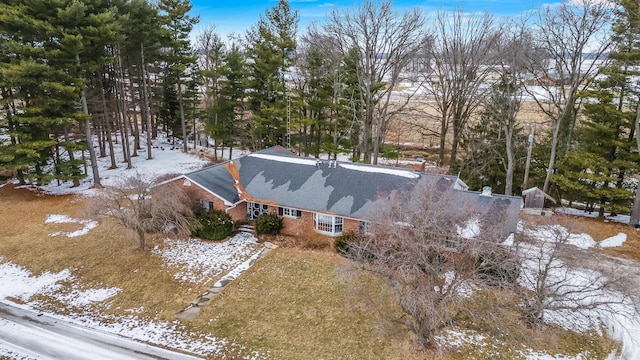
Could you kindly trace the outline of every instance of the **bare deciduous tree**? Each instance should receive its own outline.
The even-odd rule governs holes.
[[[481,288],[487,284],[482,278],[482,270],[477,266],[480,259],[501,259],[493,262],[505,269],[514,263],[508,250],[497,244],[497,233],[492,229],[502,229],[502,224],[496,223],[491,227],[481,228],[478,224],[483,216],[477,204],[450,187],[446,182],[431,184],[423,183],[410,193],[399,193],[391,196],[382,213],[376,214],[371,236],[353,242],[346,251],[347,255],[358,262],[362,269],[379,276],[392,288],[397,301],[405,316],[398,320],[416,334],[419,346],[436,346],[435,337],[440,331],[468,315],[463,304],[473,288]],[[483,273],[502,274],[500,270],[493,269]],[[517,272],[517,265],[511,268]],[[485,271],[491,266],[484,266]],[[517,274],[509,277],[515,279]]]
[[[576,119],[580,104],[577,98],[578,92],[586,88],[602,66],[612,40],[606,31],[610,21],[611,7],[607,2],[595,0],[580,0],[576,1],[566,1],[558,6],[550,7],[540,14],[536,26],[537,30],[535,44],[536,51],[528,65],[528,70],[534,77],[534,81],[526,87],[527,93],[535,100],[540,110],[551,120],[551,151],[543,191],[548,192],[558,150],[561,128],[565,128],[566,145],[565,150],[569,148],[572,138]],[[546,57],[547,61],[540,61],[540,55]]]
[[[156,179],[147,179],[139,174],[124,179],[117,186],[104,189],[96,198],[90,210],[93,215],[114,219],[126,228],[137,233],[140,249],[146,249],[146,233],[172,231],[179,236],[187,236],[190,232],[190,221],[193,215],[187,194],[178,186],[170,183],[159,185]]]
[[[503,61],[493,67],[493,71],[500,73],[500,78],[492,87],[492,91],[482,102],[485,112],[489,113],[491,118],[497,122],[504,137],[504,153],[507,157],[502,161],[505,171],[505,195],[513,195],[513,178],[517,160],[515,152],[516,146],[516,135],[518,124],[516,117],[520,109],[524,90],[522,86],[522,81],[524,77],[524,57],[530,45],[530,38],[526,35],[527,28],[522,24],[515,23],[511,26],[503,26],[503,30],[494,50]]]
[[[630,316],[635,311],[627,306],[631,303],[624,286],[620,281],[623,275],[612,268],[605,273],[591,269],[594,268],[584,261],[594,261],[592,255],[573,263],[570,255],[575,254],[576,249],[572,241],[579,241],[571,233],[571,222],[567,218],[559,221],[554,219],[525,230],[523,238],[516,243],[517,253],[522,262],[522,270],[520,274],[520,296],[523,300],[523,318],[532,327],[542,326],[550,313],[559,313],[562,318],[580,324],[601,320],[593,316],[594,310],[601,314],[615,314],[625,316]],[[625,310],[630,314],[619,314]],[[596,328],[601,324],[595,322]]]
[[[392,98],[392,92],[402,79],[402,71],[429,40],[424,28],[424,17],[417,8],[401,15],[393,11],[391,2],[366,0],[357,10],[333,11],[328,22],[323,28],[326,33],[336,39],[344,56],[355,50],[359,55],[357,77],[362,89],[360,101],[364,109],[362,144],[362,152],[365,162],[377,163],[378,154],[391,118],[405,107],[414,94],[400,95],[394,94],[397,98]],[[369,141],[373,141],[373,148],[370,147]]]
[[[424,65],[425,89],[430,99],[426,103],[437,111],[440,129],[440,139],[439,162],[441,166],[444,162],[445,152],[445,143],[449,129],[453,131],[450,159],[455,163],[459,142],[467,123],[483,100],[486,90],[483,86],[492,70],[490,66],[497,60],[493,49],[500,33],[495,26],[493,16],[488,13],[480,14],[469,14],[459,10],[452,14],[448,12],[439,12],[434,22],[435,39],[430,49],[429,64]]]

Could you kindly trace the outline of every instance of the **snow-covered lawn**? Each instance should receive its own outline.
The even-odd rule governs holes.
[[[525,230],[526,234],[539,242],[537,243],[522,243],[519,250],[524,257],[522,272],[519,281],[521,285],[534,289],[536,279],[535,272],[544,271],[543,267],[548,267],[549,271],[547,282],[558,294],[565,294],[559,299],[552,298],[548,301],[556,302],[560,309],[545,311],[545,320],[567,329],[582,332],[589,330],[600,332],[602,326],[608,329],[608,334],[621,343],[623,359],[640,359],[640,319],[633,302],[640,301],[603,286],[604,281],[609,281],[605,275],[595,270],[587,268],[588,264],[580,265],[584,267],[569,266],[558,258],[550,260],[549,256],[553,250],[556,242],[562,241],[583,251],[595,246],[602,248],[620,246],[626,241],[626,234],[621,233],[597,243],[588,234],[572,234],[565,228],[559,225],[547,225]],[[592,309],[588,308],[591,304],[601,304]],[[579,311],[575,311],[575,307],[583,307]],[[585,359],[589,357],[576,357],[576,359]],[[535,356],[533,359],[547,359]],[[608,359],[615,359],[613,354]],[[562,309],[565,304],[568,308]]]
[[[58,232],[50,233],[49,236],[61,236],[74,237],[81,236],[87,234],[90,230],[94,228],[98,225],[98,221],[78,219],[72,218],[66,215],[53,214],[48,216],[45,220],[45,224],[54,223],[67,223],[78,224],[83,225],[83,228],[79,230],[71,232]]]
[[[97,283],[80,289],[80,280],[75,278],[68,269],[56,273],[44,272],[36,277],[27,270],[0,257],[0,301],[31,310],[38,310],[46,306],[44,298],[50,298],[62,304],[64,308],[74,308],[73,312],[50,315],[69,322],[123,336],[144,342],[148,342],[205,356],[214,356],[236,351],[246,354],[247,350],[242,346],[206,333],[194,333],[186,330],[179,321],[148,321],[135,315],[140,312],[140,308],[126,309],[127,316],[116,316],[100,312],[94,305],[107,302],[121,291],[117,288],[101,286]],[[252,234],[240,233],[228,241],[216,243],[193,239],[187,241],[169,240],[164,244],[153,249],[153,254],[162,257],[167,271],[176,271],[174,277],[181,281],[191,283],[207,283],[213,278],[226,272],[231,273],[246,270],[248,259],[255,259],[263,248]],[[251,352],[250,358],[264,358],[260,353]],[[17,356],[14,349],[10,356]],[[4,352],[0,344],[0,356]],[[18,304],[8,298],[18,300]],[[5,355],[9,354],[6,348]]]
[[[139,156],[132,158],[132,169],[126,169],[127,164],[123,162],[122,146],[114,146],[114,153],[118,167],[110,170],[111,164],[110,157],[108,156],[97,159],[102,186],[112,186],[116,185],[125,178],[139,174],[143,175],[148,178],[152,178],[170,174],[180,174],[202,168],[208,163],[208,159],[181,152],[180,144],[173,146],[168,138],[164,137],[164,134],[159,134],[158,138],[153,140],[152,155],[152,160],[147,160],[146,141],[145,136],[140,139],[142,149],[138,150]],[[91,195],[95,190],[90,189],[93,184],[91,168],[88,169],[88,177],[82,180],[79,187],[72,187],[71,181],[59,185],[55,182],[38,188],[48,194],[76,194]],[[233,154],[238,154],[242,151],[239,150]],[[98,144],[96,139],[93,144]],[[82,155],[78,154],[78,158]]]
[[[249,233],[241,232],[228,241],[222,242],[211,242],[198,239],[180,240],[166,240],[162,246],[157,246],[152,250],[153,254],[161,256],[166,267],[174,274],[174,278],[184,283],[201,283],[233,269],[255,254],[262,250],[263,245],[257,243],[257,239]]]

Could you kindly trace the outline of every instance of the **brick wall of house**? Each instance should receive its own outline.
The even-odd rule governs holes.
[[[247,202],[242,202],[233,207],[226,206],[223,201],[200,187],[192,183],[190,186],[185,185],[184,179],[181,178],[174,181],[194,198],[199,200],[210,201],[214,203],[214,209],[221,210],[227,210],[234,222],[244,222],[247,218]],[[314,212],[303,211],[300,218],[283,217],[283,228],[282,233],[286,235],[299,236],[309,231],[314,231],[313,220]],[[359,220],[343,218],[343,232],[351,232],[358,233],[359,229]],[[268,205],[268,213],[273,213],[278,214],[278,206],[272,205]]]
[[[228,213],[231,217],[234,222],[245,222],[247,219],[247,206],[246,202],[242,202],[233,207],[228,210]]]
[[[356,233],[356,235],[359,231],[359,222],[358,220],[350,219],[345,218],[343,221],[343,233],[351,232],[352,233]]]
[[[282,233],[287,235],[298,236],[302,234],[309,229],[313,229],[313,212],[305,212],[303,211],[300,218],[295,218],[283,217],[284,229],[283,227]]]
[[[190,197],[195,199],[213,202],[214,206],[212,207],[217,210],[225,210],[227,207],[222,200],[207,191],[196,185],[192,183],[190,186],[185,185],[185,179],[181,178],[174,181],[174,182],[184,189],[188,193]]]

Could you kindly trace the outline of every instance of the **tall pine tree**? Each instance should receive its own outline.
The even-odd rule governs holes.
[[[288,98],[291,94],[287,91],[287,81],[286,74],[290,67],[294,65],[294,52],[296,48],[296,37],[298,22],[298,11],[292,11],[289,4],[286,0],[281,0],[272,8],[267,10],[256,25],[246,34],[249,45],[251,92],[249,97],[253,118],[251,133],[254,138],[254,148],[262,148],[280,144],[285,146]]]

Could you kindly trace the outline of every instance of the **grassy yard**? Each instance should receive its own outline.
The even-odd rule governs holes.
[[[474,315],[464,321],[465,331],[485,336],[489,345],[467,344],[449,352],[419,351],[413,347],[410,334],[394,320],[401,315],[389,291],[378,279],[351,272],[349,262],[329,250],[304,250],[293,246],[276,249],[224,289],[222,294],[207,304],[193,322],[184,324],[190,329],[223,338],[276,359],[438,359],[451,360],[474,359],[519,359],[518,350],[530,349],[552,353],[574,354],[588,349],[595,359],[603,358],[616,345],[595,335],[578,335],[553,327],[539,331],[526,328],[518,318],[516,301],[501,293],[481,294],[468,301]],[[217,279],[202,284],[186,285],[174,280],[171,273],[162,267],[162,260],[148,251],[137,250],[137,242],[114,223],[104,222],[85,235],[73,238],[48,236],[51,232],[79,230],[80,224],[44,224],[48,214],[61,214],[81,218],[85,199],[71,196],[38,196],[32,192],[6,186],[0,189],[0,257],[24,267],[36,274],[46,271],[54,272],[69,269],[83,286],[116,287],[122,289],[102,311],[118,314],[131,314],[127,310],[143,308],[139,316],[149,319],[170,320]],[[616,234],[624,228],[596,225],[586,222],[581,226],[598,241]],[[636,246],[639,238],[629,236],[623,255],[633,257],[631,249]],[[51,302],[50,311],[66,311]],[[160,242],[151,238],[150,247]]]

